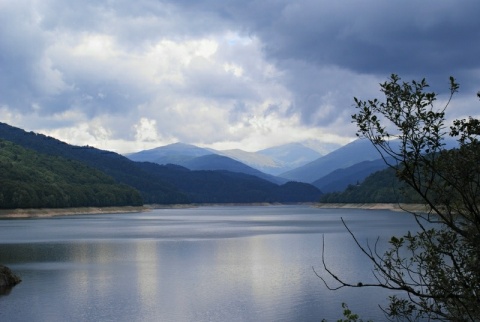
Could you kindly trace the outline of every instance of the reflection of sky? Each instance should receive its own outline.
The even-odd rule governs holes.
[[[38,240],[58,240],[54,243],[39,242],[22,244],[4,243],[0,233],[0,262],[5,262],[28,277],[10,295],[1,299],[11,307],[23,307],[22,301],[30,301],[29,311],[4,311],[14,321],[34,320],[41,321],[82,320],[111,320],[115,317],[130,321],[163,321],[288,320],[321,320],[326,312],[341,313],[341,303],[347,300],[362,307],[366,303],[358,302],[362,297],[374,302],[372,296],[352,296],[355,292],[327,292],[311,269],[321,269],[322,231],[325,235],[327,261],[339,275],[358,281],[365,270],[365,261],[339,222],[339,217],[330,215],[325,211],[306,207],[294,214],[287,211],[292,207],[254,208],[234,208],[230,218],[223,207],[203,209],[197,213],[193,210],[172,210],[133,215],[80,217],[50,222],[56,224],[49,231],[43,221],[17,221],[15,226],[22,230],[34,230],[39,223],[46,236],[39,232],[35,235]],[[390,234],[407,222],[397,215],[364,212],[342,213],[363,242],[368,235],[373,243],[381,225],[383,233]],[[285,233],[285,229],[291,229],[296,218],[295,231],[309,232],[311,228],[321,233]],[[0,221],[0,232],[5,224],[20,241],[11,222]],[[74,232],[69,239],[65,237],[72,226]],[[259,216],[252,216],[252,211],[258,212]],[[374,290],[377,299],[381,294]],[[330,315],[331,320],[339,315]]]
[[[112,265],[116,265],[114,255],[116,252],[115,245],[108,243],[85,243],[73,243],[69,245],[68,261],[72,261],[74,265],[72,269],[66,270],[66,277],[65,285],[70,289],[65,291],[65,302],[74,307],[74,315],[86,319],[94,314],[100,308],[106,308],[105,312],[110,312],[111,303],[114,301],[114,294],[122,278],[115,274],[116,270],[112,269]]]
[[[159,257],[157,253],[157,243],[152,241],[145,241],[135,243],[136,249],[136,260],[135,260],[137,271],[138,290],[139,302],[142,307],[142,311],[148,311],[156,305],[157,296],[157,291],[161,285],[159,285],[158,278],[162,266],[158,265]]]

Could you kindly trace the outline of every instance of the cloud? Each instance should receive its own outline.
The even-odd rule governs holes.
[[[271,145],[315,138],[344,143],[354,138],[355,129],[350,119],[354,96],[364,99],[381,97],[378,84],[386,80],[390,73],[397,73],[405,80],[427,78],[435,91],[444,95],[448,87],[448,76],[455,75],[462,86],[457,100],[452,103],[452,117],[478,114],[472,106],[477,104],[475,96],[480,78],[480,20],[475,16],[480,10],[480,2],[468,0],[461,3],[430,1],[417,2],[353,1],[284,0],[246,1],[193,0],[161,1],[148,0],[130,1],[43,1],[22,0],[0,3],[0,104],[2,120],[26,129],[42,132],[76,144],[86,144],[124,152],[181,141],[204,146],[264,148]]]
[[[480,9],[480,4],[476,1],[465,1],[460,6],[457,2],[415,1],[389,2],[377,1],[343,1],[339,2],[308,0],[301,0],[293,2],[285,2],[281,8],[273,8],[274,12],[266,13],[270,23],[264,23],[265,19],[252,21],[251,30],[263,40],[267,54],[279,60],[292,59],[323,65],[335,65],[361,73],[382,73],[401,72],[411,74],[422,72],[429,74],[448,72],[453,69],[469,69],[478,66],[477,58],[480,50],[480,43],[471,41],[480,35],[480,21],[475,18]],[[466,53],[464,48],[470,48]],[[247,12],[242,17],[247,17]]]

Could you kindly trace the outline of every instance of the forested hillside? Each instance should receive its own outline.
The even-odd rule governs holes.
[[[335,170],[327,175],[311,183],[325,193],[344,191],[349,185],[353,185],[363,181],[371,174],[384,169],[388,166],[382,158],[377,160],[360,162],[349,167]]]
[[[114,179],[99,171],[91,168],[81,163],[59,157],[44,155],[0,139],[0,208],[43,208],[105,206],[133,206],[142,205],[142,199],[139,192],[128,186],[116,183]]]
[[[309,202],[318,201],[322,192],[310,184],[291,182],[281,185],[275,184],[252,175],[241,173],[226,171],[192,171],[186,168],[175,165],[169,165],[161,166],[153,163],[145,162],[139,165],[142,169],[159,177],[176,187],[187,194],[192,202],[197,203],[241,203],[264,202]]]
[[[60,156],[72,160],[79,161],[91,167],[101,171],[111,176],[118,182],[131,186],[140,191],[144,202],[147,203],[189,203],[188,198],[174,187],[161,180],[161,178],[155,177],[139,168],[136,163],[120,155],[113,152],[101,150],[86,146],[82,147],[70,145],[54,138],[32,132],[27,132],[23,130],[4,123],[0,123],[0,138],[14,142],[14,143],[41,153],[53,156]]]
[[[401,182],[396,178],[394,169],[388,168],[369,175],[363,182],[357,185],[349,185],[344,191],[340,192],[326,193],[320,198],[320,202],[329,203],[415,203],[421,203],[422,201],[418,194],[414,192],[412,188]]]

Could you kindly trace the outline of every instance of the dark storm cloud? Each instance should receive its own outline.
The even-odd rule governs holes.
[[[473,0],[458,2],[452,1],[334,1],[300,0],[296,1],[210,1],[200,3],[196,1],[183,1],[177,2],[190,10],[216,11],[220,17],[234,21],[248,33],[259,36],[269,57],[280,61],[293,59],[319,65],[336,65],[359,73],[387,75],[393,73],[415,77],[455,75],[466,78],[469,70],[480,67],[480,20],[478,16],[480,9],[480,2]]]
[[[427,70],[447,70],[449,64],[459,68],[470,68],[478,65],[479,42],[475,41],[480,35],[480,20],[476,17],[480,9],[480,3],[476,1],[456,2],[420,1],[385,2],[379,1],[344,1],[332,3],[314,1],[304,2],[304,6],[296,5],[286,6],[272,28],[261,30],[270,53],[279,59],[292,58],[316,62],[320,64],[333,64],[346,67],[364,73],[376,72],[389,73],[392,69],[409,73],[418,69]],[[271,45],[268,39],[273,39]]]
[[[114,128],[118,122],[106,121],[111,114],[114,119],[124,117],[123,128],[137,129],[141,118],[147,126],[155,124],[159,136],[182,138],[177,125],[195,127],[194,121],[211,121],[214,128],[226,120],[231,122],[223,127],[238,136],[243,135],[242,128],[265,128],[273,124],[290,124],[298,119],[301,127],[319,127],[342,136],[355,134],[350,120],[354,96],[364,99],[380,96],[378,83],[386,80],[391,73],[397,73],[405,80],[427,78],[435,91],[443,93],[448,89],[448,76],[455,76],[461,84],[461,95],[473,96],[480,87],[480,18],[480,2],[474,0],[456,1],[405,1],[243,0],[168,0],[66,1],[60,0],[38,1],[21,0],[0,3],[0,107],[28,117],[31,113],[51,117],[51,127],[94,119],[108,133],[132,133]],[[465,102],[460,105],[459,114],[476,112]],[[217,131],[216,137],[230,134]]]

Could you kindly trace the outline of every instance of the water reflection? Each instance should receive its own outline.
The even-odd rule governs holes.
[[[321,268],[322,236],[325,236],[327,260],[333,269],[341,275],[354,280],[369,276],[369,271],[361,269],[369,263],[359,252],[338,219],[343,216],[362,241],[368,236],[374,239],[379,233],[392,234],[404,232],[415,225],[407,217],[388,212],[333,211],[303,207],[219,207],[194,209],[164,210],[143,214],[129,214],[69,217],[45,220],[0,221],[0,260],[22,275],[24,281],[7,296],[0,298],[0,320],[17,321],[90,321],[94,320],[117,321],[216,321],[234,320],[317,321],[324,317],[334,320],[341,314],[341,303],[347,301],[353,309],[364,313],[363,318],[383,319],[376,306],[385,297],[385,293],[365,290],[333,293],[326,291],[312,270],[312,266]]]
[[[139,302],[142,306],[141,311],[150,311],[158,302],[158,295],[157,290],[162,290],[162,285],[159,284],[158,277],[161,273],[161,267],[159,264],[160,255],[157,249],[157,243],[152,241],[148,241],[144,242],[136,242],[136,253],[135,260],[136,258],[138,294]]]

